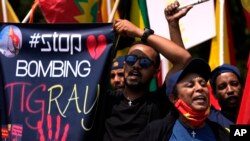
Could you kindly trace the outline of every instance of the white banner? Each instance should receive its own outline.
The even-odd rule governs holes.
[[[182,18],[181,18],[179,22],[183,41],[186,49],[188,49],[197,45],[212,38],[216,36],[215,27],[215,14],[214,1],[210,0],[205,2],[193,6],[193,7],[187,14],[187,15]],[[150,26],[155,32],[155,34],[165,37],[170,38],[168,26],[164,13],[164,10],[168,3],[172,3],[176,0],[147,0],[148,15],[149,17]],[[164,81],[167,73],[169,69],[170,65],[167,59],[165,59],[161,54],[162,70],[162,80]],[[188,3],[196,2],[199,0],[179,0],[180,6],[185,5]]]
[[[187,15],[180,19],[180,27],[185,47],[188,49],[194,46],[214,37],[216,33],[215,32],[215,20],[214,1],[210,0],[205,2],[193,6],[193,7],[187,14]],[[164,10],[168,3],[175,1],[173,0],[147,0],[147,5],[149,18],[150,26],[155,32],[158,35],[164,36],[165,37],[170,38],[169,35],[168,24],[164,15]],[[197,0],[179,0],[180,4],[181,5],[185,5],[185,3],[193,1],[199,1]]]

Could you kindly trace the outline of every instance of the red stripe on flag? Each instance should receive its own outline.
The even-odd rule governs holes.
[[[210,85],[208,85],[209,92],[210,98],[210,102],[213,107],[218,110],[221,110],[221,108],[218,102],[218,100],[217,100],[212,92],[212,89]]]
[[[226,21],[227,27],[226,25],[227,29],[228,42],[229,58],[230,64],[236,66],[236,60],[235,56],[234,43],[232,31],[231,22],[229,11],[228,1],[225,1],[225,8],[226,6],[225,11],[226,11],[225,13],[226,19],[225,23]]]
[[[249,30],[250,30],[250,12],[249,12],[245,9],[244,8],[244,12],[246,20],[246,25]]]
[[[39,5],[41,9],[42,13],[45,18],[47,23],[78,23],[78,21],[73,17],[80,15],[81,13],[79,9],[76,4],[75,4],[73,0],[39,0]]]
[[[245,86],[242,99],[240,108],[237,120],[237,124],[250,124],[250,107],[249,109],[250,105],[250,55],[249,53],[247,68],[248,66],[248,71],[246,80],[245,85]]]
[[[243,7],[243,11],[245,16],[246,21],[246,25],[249,30],[250,30],[250,1],[248,0],[241,0],[241,3]]]

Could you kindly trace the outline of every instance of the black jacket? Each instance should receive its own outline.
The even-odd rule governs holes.
[[[151,122],[140,135],[138,139],[138,141],[165,141],[169,140],[169,139],[172,134],[173,127],[175,123],[175,122],[178,118],[178,111],[175,109],[171,109],[171,110],[165,118]],[[217,123],[211,121],[207,119],[206,121],[214,133],[215,136],[217,141],[229,141],[229,132]]]

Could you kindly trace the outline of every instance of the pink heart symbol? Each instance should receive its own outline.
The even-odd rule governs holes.
[[[87,38],[87,48],[89,53],[92,58],[96,60],[101,56],[107,45],[106,38],[102,33],[100,36],[99,34],[96,41],[96,37],[93,35],[89,35]]]

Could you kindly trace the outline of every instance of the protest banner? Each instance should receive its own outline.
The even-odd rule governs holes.
[[[0,95],[0,116],[2,136],[2,140],[31,141],[37,140],[41,141],[50,140],[73,140],[71,141],[93,140],[95,132],[95,118],[98,107],[98,100],[100,96],[105,90],[108,81],[104,72],[108,71],[109,66],[112,55],[114,35],[111,23],[95,24],[29,24],[7,23],[0,24]]]

